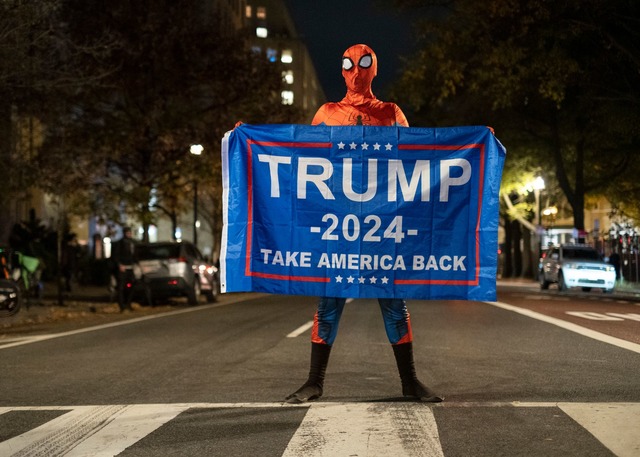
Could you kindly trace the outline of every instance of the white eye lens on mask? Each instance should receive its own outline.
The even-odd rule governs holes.
[[[372,63],[372,56],[369,54],[362,56],[358,64],[361,68],[367,68],[371,67]]]
[[[343,60],[342,65],[343,69],[347,70],[351,70],[352,69],[354,65],[350,58],[344,57]]]

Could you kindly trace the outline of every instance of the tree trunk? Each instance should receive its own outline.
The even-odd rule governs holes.
[[[504,215],[504,230],[505,234],[504,249],[503,256],[504,254],[503,274],[501,275],[505,278],[511,278],[513,275],[513,269],[512,265],[513,261],[512,250],[512,228],[511,226],[512,222],[508,215]]]
[[[523,267],[522,276],[528,278],[532,278],[533,276],[532,270],[533,256],[532,244],[538,238],[529,230],[526,229],[522,231],[523,247],[523,251],[522,255],[523,261]]]
[[[513,235],[513,249],[514,277],[520,277],[522,274],[522,252],[521,247],[522,235],[520,223],[517,221],[512,221]]]
[[[11,144],[12,140],[11,104],[4,100],[0,102],[0,160],[2,164],[0,172],[0,180],[6,185],[9,181],[9,174],[11,171],[11,156],[12,148]],[[0,214],[3,214],[0,218],[0,243],[7,243],[12,228],[15,222],[11,217],[12,213],[10,209],[11,205],[11,199],[7,192],[0,192]]]

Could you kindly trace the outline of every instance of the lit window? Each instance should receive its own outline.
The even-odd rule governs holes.
[[[288,49],[286,49],[282,51],[281,60],[282,63],[292,63],[293,59],[292,55],[292,51]]]
[[[266,11],[266,7],[257,7],[256,16],[259,19],[266,19],[267,14]]]
[[[266,52],[267,56],[267,59],[271,62],[276,62],[277,60],[277,50],[270,48],[268,48]]]
[[[294,80],[294,78],[293,71],[289,70],[288,71],[284,71],[282,72],[283,80],[288,84],[293,84]]]
[[[263,27],[257,27],[256,30],[256,36],[260,38],[267,38],[268,34],[268,32],[267,28]]]
[[[252,7],[251,5],[247,5],[245,8],[245,15],[247,18],[251,18],[252,16]]]
[[[293,91],[282,91],[281,94],[282,100],[282,104],[285,105],[293,105],[294,98],[294,94]]]

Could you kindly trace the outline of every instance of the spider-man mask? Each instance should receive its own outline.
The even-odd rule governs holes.
[[[373,50],[366,45],[360,44],[351,47],[346,50],[343,56],[342,63],[342,73],[348,90],[359,94],[372,96],[371,89],[372,80],[377,74],[377,58]]]

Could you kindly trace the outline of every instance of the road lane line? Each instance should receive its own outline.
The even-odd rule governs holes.
[[[372,404],[325,404],[311,407],[286,448],[283,457],[345,456],[395,457],[414,456],[443,457],[443,453],[434,416],[429,406],[422,404]]]
[[[308,321],[308,322],[299,327],[290,333],[285,337],[289,338],[294,338],[300,335],[305,332],[313,326],[313,321]]]
[[[309,321],[304,324],[293,331],[286,335],[287,338],[295,338],[299,336],[305,332],[313,326],[313,321]],[[354,300],[352,298],[348,298],[345,303],[350,303]]]
[[[226,302],[207,305],[202,305],[179,310],[138,317],[125,320],[78,329],[60,333],[41,335],[35,335],[27,339],[7,344],[0,344],[0,350],[47,340],[89,332],[110,328],[127,325],[149,320],[210,309],[229,305],[237,302]]]
[[[593,339],[602,342],[635,352],[640,354],[640,344],[638,344],[598,332],[578,325],[570,322],[555,318],[523,308],[500,302],[484,302],[484,303],[521,314],[531,318],[545,322]]]
[[[559,403],[558,407],[587,430],[618,457],[636,457],[640,455],[640,403],[633,404],[611,403]]]

